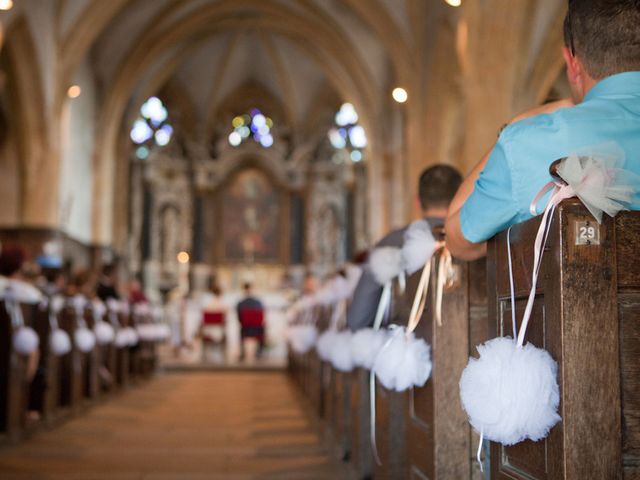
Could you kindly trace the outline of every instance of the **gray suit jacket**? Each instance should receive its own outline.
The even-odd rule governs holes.
[[[383,288],[375,279],[368,264],[364,266],[362,275],[355,289],[352,301],[347,310],[347,326],[353,331],[373,326],[375,315]],[[409,225],[400,229],[393,231],[384,237],[376,244],[374,248],[388,246],[401,248],[404,243],[404,234]],[[431,218],[426,218],[432,228],[443,224],[443,219]]]

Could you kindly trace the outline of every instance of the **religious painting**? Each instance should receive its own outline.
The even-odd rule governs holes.
[[[222,225],[222,257],[224,261],[233,262],[256,263],[277,263],[282,261],[281,254],[281,193],[261,170],[254,168],[249,168],[237,173],[223,192],[222,197],[223,220]]]

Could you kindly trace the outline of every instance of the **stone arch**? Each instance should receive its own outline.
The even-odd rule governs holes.
[[[94,216],[98,222],[93,226],[96,239],[110,240],[110,223],[109,208],[112,187],[111,183],[113,164],[113,146],[129,93],[141,74],[148,68],[155,57],[169,45],[189,39],[189,32],[215,31],[216,29],[237,28],[243,21],[237,13],[237,2],[221,2],[180,20],[179,24],[166,26],[171,30],[158,40],[159,32],[153,31],[147,34],[129,56],[129,62],[122,67],[111,91],[107,98],[105,111],[102,117],[100,130],[105,132],[99,140],[96,152],[96,159],[102,178],[96,184],[96,191],[100,199],[96,204],[98,208]],[[290,12],[285,12],[271,4],[264,5],[252,0],[246,0],[243,4],[257,10],[263,15],[260,19],[261,24],[266,28],[277,31],[294,39],[305,47],[308,53],[315,58],[346,98],[351,94],[355,97],[354,103],[359,104],[365,126],[372,122],[371,105],[375,105],[375,97],[368,84],[364,67],[352,50],[344,47],[345,39],[321,25],[315,24],[298,14]],[[304,34],[310,30],[317,31],[320,51],[312,49]],[[345,69],[346,74],[338,71],[332,65],[337,58],[338,67]],[[248,21],[257,21],[251,17]]]

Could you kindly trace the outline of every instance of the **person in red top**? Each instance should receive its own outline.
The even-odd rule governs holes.
[[[243,358],[247,354],[245,346],[245,339],[256,339],[259,345],[258,354],[260,354],[264,347],[265,336],[264,321],[264,307],[261,301],[254,297],[252,291],[252,285],[246,282],[243,287],[245,297],[236,305],[237,313],[239,322],[241,326],[242,352]]]

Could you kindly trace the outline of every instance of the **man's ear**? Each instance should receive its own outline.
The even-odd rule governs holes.
[[[567,68],[567,76],[568,80],[571,85],[579,88],[582,83],[582,75],[581,66],[574,55],[573,55],[568,47],[563,46],[562,50],[565,61]]]

